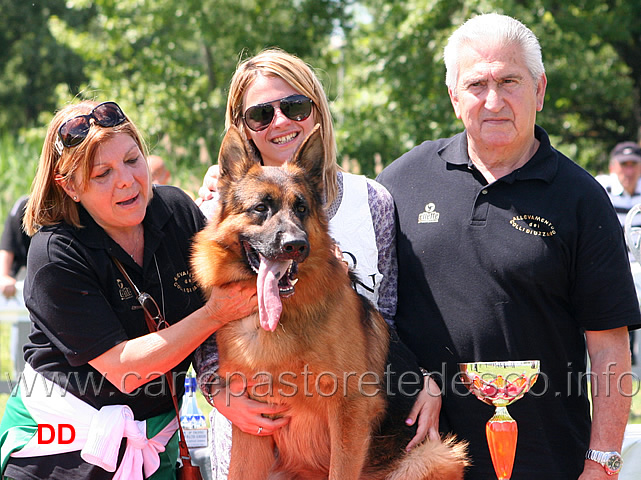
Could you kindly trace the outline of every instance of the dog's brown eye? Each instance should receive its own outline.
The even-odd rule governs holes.
[[[306,213],[307,211],[307,209],[305,205],[298,205],[297,207],[297,211],[300,213]]]
[[[267,207],[266,205],[261,203],[255,206],[254,210],[260,213],[267,211]]]

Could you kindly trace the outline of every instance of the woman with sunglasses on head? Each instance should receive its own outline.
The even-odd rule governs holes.
[[[320,123],[325,153],[324,169],[325,203],[331,234],[346,261],[359,279],[355,289],[374,303],[391,326],[396,309],[396,268],[394,209],[392,198],[384,187],[370,179],[340,171],[338,164],[333,124],[326,95],[319,80],[311,68],[299,58],[279,49],[268,49],[241,63],[232,77],[226,111],[226,129],[233,125],[240,129],[259,162],[266,166],[281,166],[287,162],[316,124]],[[218,357],[214,337],[204,343],[196,352],[195,363],[201,388],[215,409],[212,416],[212,464],[215,478],[225,478],[231,439],[231,430],[220,413],[246,433],[268,435],[287,424],[286,412],[280,407],[254,401],[245,394],[237,397],[215,388],[219,380],[215,375]],[[433,380],[426,376],[425,384],[405,422],[412,426],[418,418],[417,434],[408,445],[409,450],[428,436],[438,439],[438,417],[440,406],[440,390]],[[392,370],[397,373],[412,370],[422,375],[413,355],[398,341],[392,328],[391,354]],[[209,217],[216,205],[214,190],[217,177],[217,166],[212,166],[208,172],[200,192],[202,209]],[[398,377],[392,376],[392,383],[397,384]]]
[[[153,479],[174,479],[177,456],[177,420],[171,390],[180,398],[184,390],[184,378],[196,347],[223,324],[248,315],[256,309],[255,291],[234,286],[215,290],[206,304],[189,273],[190,238],[205,225],[206,219],[186,194],[174,186],[152,186],[142,136],[116,103],[84,102],[66,107],[56,114],[49,127],[24,218],[25,230],[32,236],[24,294],[33,327],[24,350],[27,363],[22,380],[9,400],[0,427],[1,461],[0,475],[13,479],[141,479],[154,473]],[[175,380],[171,388],[165,375],[168,371]]]

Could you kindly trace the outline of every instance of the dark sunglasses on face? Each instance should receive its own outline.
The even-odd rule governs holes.
[[[73,147],[78,145],[87,137],[90,127],[90,120],[93,119],[96,124],[103,127],[113,127],[121,124],[127,119],[120,107],[114,102],[104,102],[95,107],[89,114],[76,116],[64,122],[60,127],[58,131],[58,137],[64,147]]]
[[[302,121],[306,119],[310,116],[312,109],[313,101],[309,98],[303,95],[296,94],[288,96],[272,102],[255,105],[247,108],[243,116],[244,121],[248,128],[257,132],[266,129],[271,123],[275,115],[275,108],[273,104],[278,103],[281,111],[289,120]]]
[[[150,316],[153,320],[157,326],[157,331],[161,330],[169,326],[162,315],[158,306],[158,305],[151,295],[145,292],[141,292],[138,296],[137,299],[146,314]]]

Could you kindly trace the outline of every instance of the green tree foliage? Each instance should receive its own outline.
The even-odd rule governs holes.
[[[229,80],[239,60],[269,46],[277,46],[323,66],[332,32],[344,23],[348,1],[340,0],[184,0],[179,2],[162,0],[77,0],[66,3],[76,10],[95,9],[96,14],[84,29],[73,28],[61,19],[52,19],[52,29],[57,39],[83,58],[88,78],[82,96],[101,99],[116,98],[149,135],[151,147],[162,146],[170,155],[170,164],[178,158],[183,166],[197,167],[201,163],[208,164],[216,157],[224,126],[224,111]]]
[[[468,18],[479,13],[494,11],[516,17],[529,26],[540,39],[549,82],[544,109],[537,120],[553,137],[555,144],[573,159],[594,173],[606,167],[608,151],[620,140],[636,139],[641,116],[638,112],[641,81],[641,3],[622,0],[611,2],[583,0],[560,2],[553,0],[480,0],[471,2],[456,0],[363,0],[372,20],[353,31],[348,43],[350,93],[342,106],[344,122],[342,137],[351,141],[344,143],[343,152],[360,159],[359,152],[366,151],[368,155],[360,161],[367,171],[372,171],[372,152],[381,153],[384,163],[388,163],[412,146],[424,140],[445,136],[461,130],[462,124],[455,119],[444,82],[443,47],[452,31]]]
[[[363,1],[371,13],[367,21],[359,25],[348,38],[345,53],[346,83],[350,86],[341,105],[341,115],[344,121],[341,127],[340,137],[343,153],[358,160],[363,171],[372,173],[374,166],[374,154],[380,154],[384,163],[388,163],[421,141],[449,135],[458,129],[453,123],[455,119],[444,84],[445,71],[440,58],[442,49],[452,24],[452,17],[460,6],[457,1],[412,0],[400,2],[384,0]]]
[[[374,174],[377,154],[387,164],[421,141],[453,134],[463,127],[454,116],[444,83],[443,46],[454,29],[472,15],[496,10],[523,20],[540,37],[549,81],[545,107],[539,118],[559,148],[594,173],[605,168],[610,147],[622,139],[638,139],[641,116],[641,3],[627,0],[404,0],[49,0],[26,2],[0,0],[0,103],[0,130],[38,125],[41,130],[57,107],[76,98],[116,99],[148,135],[152,150],[165,155],[176,176],[189,171],[198,184],[207,164],[215,160],[223,129],[224,109],[229,80],[238,61],[269,46],[279,46],[302,57],[316,68],[329,96],[336,122],[339,153],[356,161],[363,173]]]
[[[69,25],[76,26],[86,21],[86,13],[80,14],[67,9],[63,0],[52,0],[28,2],[9,0],[0,0],[0,216],[0,231],[2,230],[6,214],[18,197],[28,192],[37,163],[42,143],[43,133],[40,118],[43,113],[47,121],[58,106],[56,90],[59,85],[72,95],[86,78],[83,73],[84,61],[69,49],[57,42],[50,32],[48,20],[54,14],[65,18]]]
[[[84,80],[83,61],[68,48],[58,43],[50,33],[48,22],[51,15],[63,16],[69,24],[75,27],[86,20],[84,15],[75,14],[66,8],[64,0],[53,0],[34,2],[26,2],[11,0],[0,0],[0,106],[0,129],[16,132],[22,127],[35,125],[41,112],[54,110],[57,106],[55,91],[57,84],[65,84],[73,94]]]
[[[576,146],[579,163],[592,171],[606,169],[609,151],[618,141],[639,140],[639,129],[641,117],[641,54],[641,3],[624,0],[605,2],[590,0],[563,2],[547,0],[540,2],[539,10],[543,25],[539,34],[544,50],[547,54],[550,90],[549,96],[554,106],[546,113],[545,121],[551,125],[563,144]]]

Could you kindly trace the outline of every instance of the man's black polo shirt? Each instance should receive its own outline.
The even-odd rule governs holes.
[[[396,324],[400,336],[427,370],[443,373],[444,394],[441,427],[471,441],[471,451],[475,465],[469,478],[485,478],[477,472],[493,472],[485,439],[485,422],[492,416],[493,408],[470,396],[462,385],[456,385],[457,362],[541,359],[541,375],[532,393],[508,408],[520,426],[514,478],[539,478],[542,471],[554,478],[576,478],[581,471],[590,431],[586,377],[584,330],[601,330],[639,324],[639,311],[621,229],[605,190],[585,171],[550,146],[548,135],[538,126],[534,132],[541,143],[537,153],[522,167],[489,185],[469,161],[465,132],[452,138],[425,142],[393,162],[378,178],[394,197],[397,219],[397,246],[399,273]]]

